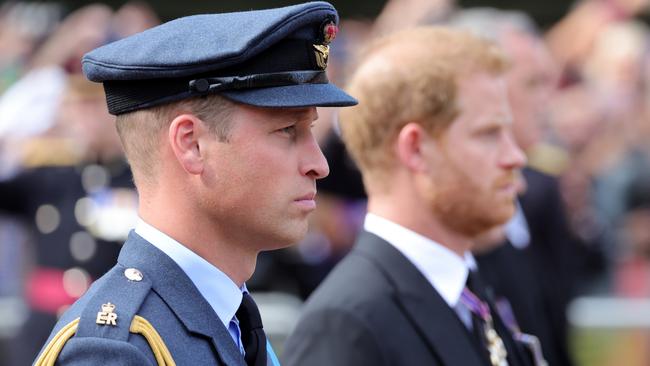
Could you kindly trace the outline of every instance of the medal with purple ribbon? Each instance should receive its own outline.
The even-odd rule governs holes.
[[[490,361],[493,366],[508,366],[507,357],[507,351],[502,340],[494,328],[489,306],[485,302],[481,301],[478,297],[467,288],[464,288],[461,294],[461,302],[473,313],[479,317],[484,321],[484,325],[483,329],[487,348],[489,353]]]
[[[521,329],[518,324],[511,306],[507,299],[501,298],[495,301],[496,310],[505,324],[510,330],[515,340],[524,346],[530,353],[534,366],[548,366],[547,362],[544,358],[541,345],[539,339],[534,335],[521,332]]]

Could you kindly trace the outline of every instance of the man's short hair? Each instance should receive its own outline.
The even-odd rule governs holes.
[[[193,114],[207,124],[210,131],[221,141],[228,141],[231,127],[230,115],[236,104],[218,95],[209,95],[201,97],[196,97],[172,103],[119,115],[116,118],[116,126],[128,160],[133,172],[136,187],[143,183],[154,183],[160,158],[159,152],[161,145],[161,140],[167,135],[162,133],[170,126],[172,120],[177,116],[184,113]]]
[[[395,163],[395,157],[391,147],[402,127],[411,122],[417,122],[434,136],[444,131],[458,114],[457,95],[458,81],[472,73],[502,74],[508,65],[505,56],[493,43],[464,32],[441,27],[417,27],[377,39],[366,50],[365,55],[349,82],[348,91],[359,100],[359,105],[341,111],[341,130],[346,146],[362,172],[367,186],[369,181],[384,181]]]

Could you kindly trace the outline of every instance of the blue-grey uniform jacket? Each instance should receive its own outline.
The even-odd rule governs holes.
[[[59,320],[35,364],[40,365],[54,364],[55,359],[57,365],[213,365],[246,366],[244,359],[220,319],[189,278],[171,258],[132,231],[122,249],[116,265],[96,282],[91,287]],[[269,358],[268,365],[273,364]]]

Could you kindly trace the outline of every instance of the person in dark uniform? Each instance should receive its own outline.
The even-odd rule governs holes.
[[[368,197],[368,211],[362,232],[350,254],[339,263],[307,302],[298,326],[285,344],[284,365],[307,365],[449,365],[530,365],[522,344],[515,340],[503,322],[481,280],[469,270],[472,261],[470,252],[475,237],[506,222],[515,211],[515,172],[525,164],[525,157],[514,141],[504,78],[506,58],[493,44],[465,33],[445,28],[421,27],[399,32],[376,40],[365,49],[364,57],[350,81],[349,92],[359,98],[359,106],[341,111],[340,124],[344,141],[361,172]]]
[[[83,71],[90,80],[104,83],[109,112],[117,116],[117,126],[139,194],[139,221],[122,248],[116,265],[96,282],[60,319],[34,364],[86,365],[91,364],[139,365],[277,365],[277,360],[267,341],[257,308],[244,283],[254,272],[258,252],[285,247],[300,240],[306,233],[309,215],[315,207],[315,180],[328,175],[328,167],[310,128],[317,116],[316,106],[351,106],[357,101],[327,81],[326,71],[330,44],[337,34],[338,14],[329,3],[315,2],[275,9],[184,17],[97,49],[83,56]]]
[[[10,365],[25,365],[31,363],[46,340],[59,315],[86,291],[92,280],[97,279],[112,267],[128,232],[121,224],[124,220],[137,219],[137,198],[130,171],[120,147],[117,133],[105,127],[110,117],[106,111],[102,87],[88,81],[81,75],[70,75],[60,106],[56,131],[31,140],[24,145],[23,160],[24,169],[11,178],[0,181],[0,210],[26,223],[32,238],[29,252],[33,254],[33,266],[27,275],[24,294],[28,310],[26,321],[12,340],[8,352]]]

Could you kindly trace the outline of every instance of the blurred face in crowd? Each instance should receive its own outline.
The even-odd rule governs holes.
[[[68,86],[59,109],[59,120],[70,128],[73,138],[78,146],[82,146],[87,157],[93,159],[100,158],[109,160],[123,155],[122,150],[117,132],[114,126],[114,119],[108,112],[102,87],[86,80],[80,74],[69,77]]]
[[[512,61],[511,67],[507,74],[509,98],[513,116],[513,131],[520,147],[525,151],[537,143],[542,137],[543,124],[546,120],[546,113],[550,96],[556,80],[556,74],[553,61],[541,41],[530,35],[519,32],[510,32],[505,37],[503,44]]]
[[[571,151],[578,151],[585,147],[593,137],[602,128],[603,120],[603,111],[602,106],[598,105],[592,93],[588,87],[581,84],[577,84],[567,89],[561,90],[553,97],[550,107],[551,121],[555,130],[562,143]]]
[[[624,219],[624,230],[627,241],[625,242],[631,247],[629,248],[635,256],[650,258],[650,210],[646,208],[644,209],[636,209],[629,212]]]
[[[216,226],[223,228],[222,232],[235,233],[243,237],[237,239],[244,242],[263,244],[266,250],[290,245],[302,239],[307,231],[309,214],[315,209],[316,180],[329,175],[328,165],[310,129],[318,116],[315,108],[285,109],[258,108],[237,104],[230,117],[231,129],[225,142],[212,134],[213,141],[206,143],[203,152],[205,165],[198,194],[200,207]]]
[[[525,156],[515,142],[512,131],[512,118],[507,98],[506,84],[503,77],[479,73],[462,79],[459,84],[458,95],[459,115],[440,136],[426,140],[423,144],[424,154],[428,156],[428,167],[426,179],[430,182],[427,194],[435,216],[448,227],[457,232],[469,236],[474,236],[492,227],[506,222],[515,212],[514,200],[517,194],[516,183],[516,173],[525,163]]]

